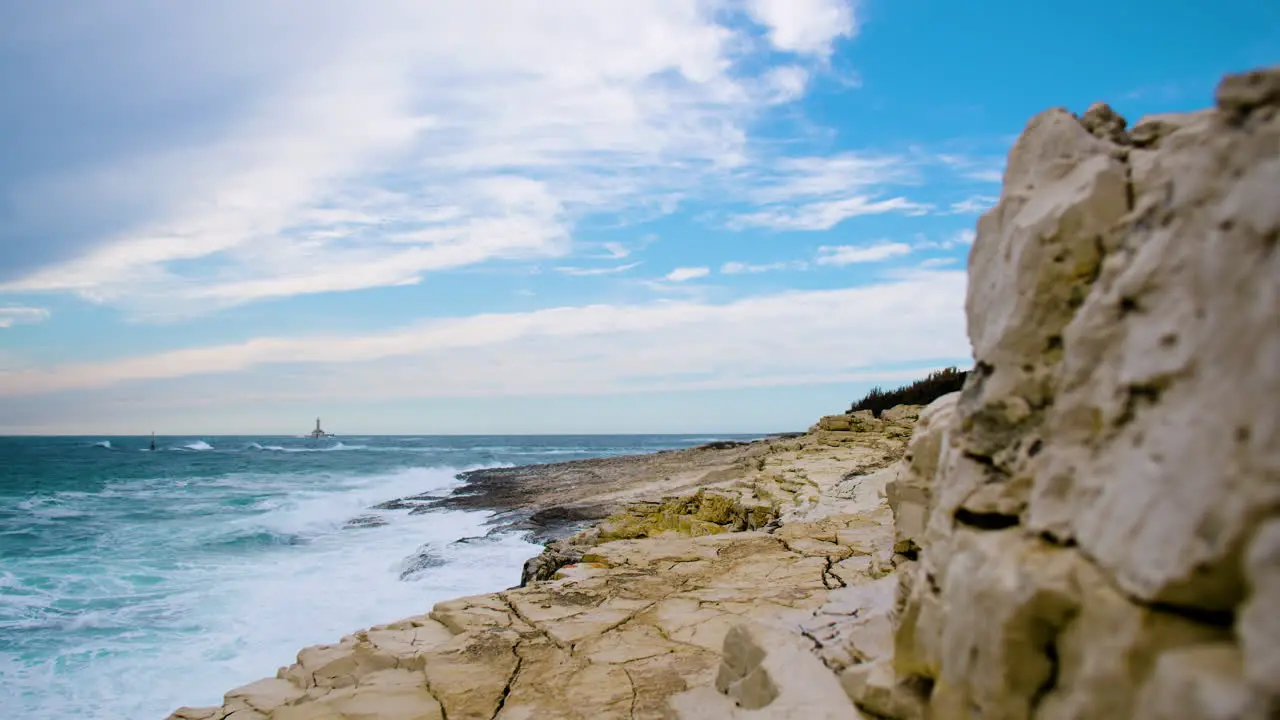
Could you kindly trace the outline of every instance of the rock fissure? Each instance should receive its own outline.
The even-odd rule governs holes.
[[[523,663],[523,658],[518,651],[519,644],[512,646],[512,653],[515,658],[515,664],[505,683],[495,708],[489,720],[496,720],[503,709],[509,696],[515,684],[518,680]]]
[[[848,586],[845,580],[838,574],[834,570],[835,563],[829,554],[825,559],[825,565],[822,571],[822,579],[824,586],[828,589],[843,588]]]

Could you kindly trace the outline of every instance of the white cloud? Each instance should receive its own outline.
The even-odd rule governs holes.
[[[815,156],[778,158],[765,170],[754,173],[750,178],[752,186],[749,197],[757,203],[775,203],[822,199],[839,199],[869,188],[917,183],[920,176],[916,166],[918,161],[901,155],[845,152],[830,156]]]
[[[723,305],[669,300],[640,305],[597,305],[435,320],[377,334],[349,336],[264,337],[237,344],[179,350],[106,362],[55,366],[34,370],[0,372],[0,396],[11,397],[106,388],[131,383],[122,393],[134,399],[151,392],[156,402],[173,393],[173,381],[215,403],[260,405],[270,399],[313,399],[321,388],[326,399],[578,394],[832,382],[877,368],[968,356],[963,314],[965,273],[953,271],[918,271],[891,282],[840,290],[795,292],[753,297]]]
[[[805,204],[794,207],[777,207],[757,212],[734,215],[729,219],[728,226],[732,229],[759,227],[781,230],[828,230],[846,219],[857,216],[890,213],[901,213],[911,215],[925,214],[931,206],[911,201],[903,197],[877,199],[864,195],[856,195],[846,198]]]
[[[0,328],[9,328],[18,324],[32,324],[46,321],[50,316],[50,312],[44,308],[21,306],[0,306]]]
[[[816,264],[842,266],[850,264],[878,262],[911,253],[913,249],[910,245],[903,243],[883,242],[878,244],[863,247],[853,246],[826,246],[820,247],[818,256],[815,260]]]
[[[775,68],[767,72],[764,77],[764,84],[768,91],[771,102],[778,103],[790,102],[802,96],[807,88],[809,77],[808,71],[804,67],[793,65],[788,65]]]
[[[922,235],[918,235],[916,241],[911,245],[916,249],[926,250],[931,249],[949,250],[959,246],[967,246],[972,244],[976,238],[976,232],[972,229],[967,228],[956,231],[942,240],[930,240]]]
[[[99,239],[89,252],[0,286],[0,292],[67,291],[144,316],[186,315],[265,298],[414,283],[429,272],[494,260],[562,257],[571,251],[574,222],[589,214],[616,211],[666,213],[706,175],[742,166],[748,157],[746,126],[761,106],[803,91],[808,74],[801,63],[821,61],[835,40],[855,32],[853,12],[844,0],[752,0],[748,13],[766,28],[773,47],[794,53],[782,67],[759,62],[762,54],[744,54],[750,30],[726,19],[721,3],[662,0],[620,4],[583,0],[386,0],[371,7],[357,2],[312,3],[229,0],[203,11],[155,13],[134,39],[140,47],[95,36],[100,60],[158,80],[129,84],[129,102],[161,102],[205,81],[235,84],[249,94],[220,97],[202,139],[156,145],[153,151],[31,186],[30,206],[53,206],[57,198],[75,196],[86,206],[144,207],[125,230]],[[161,55],[183,86],[143,61]],[[127,5],[106,9],[125,26],[136,20]],[[76,44],[85,25],[61,40]]]
[[[783,230],[826,230],[853,216],[898,212],[915,215],[927,213],[933,206],[900,197],[883,197],[885,189],[891,186],[914,185],[920,183],[919,159],[900,155],[859,152],[846,152],[835,155],[777,158],[764,170],[750,168],[739,174],[738,180],[749,187],[745,194],[749,200],[763,207],[757,211],[730,215],[725,224],[728,228],[738,230],[755,227]]]
[[[954,203],[950,207],[950,214],[979,214],[994,206],[998,202],[999,198],[994,196],[986,195],[975,195]]]
[[[623,265],[595,268],[588,268],[569,266],[561,266],[554,268],[556,271],[569,276],[595,276],[621,273],[641,265],[640,261]]]
[[[940,154],[933,157],[936,161],[951,168],[963,178],[977,182],[1002,183],[1005,163],[1005,157],[972,157],[960,154]]]
[[[753,264],[731,261],[723,264],[720,269],[721,274],[753,274],[781,270],[802,270],[808,268],[808,263],[804,261],[792,261],[761,264]]]
[[[610,259],[620,259],[628,257],[631,254],[631,250],[621,243],[615,242],[606,242],[601,245],[607,253],[606,257]]]
[[[775,48],[784,51],[812,54],[828,54],[835,39],[844,36],[851,36],[857,31],[853,6],[841,0],[748,0],[748,11],[756,20],[769,29],[769,40]]]
[[[710,269],[706,267],[680,267],[673,270],[664,277],[665,280],[672,282],[682,282],[707,276],[710,272]]]
[[[591,246],[597,246],[604,252],[584,256],[598,259],[619,260],[624,259],[642,250],[659,239],[656,234],[649,233],[642,236],[639,240],[627,242],[611,241],[602,242]]]
[[[979,168],[970,170],[964,172],[963,176],[969,179],[982,182],[997,184],[1003,182],[1003,170],[992,168],[983,169]]]
[[[948,266],[956,263],[956,258],[930,258],[922,261],[919,266],[925,269],[934,269]]]

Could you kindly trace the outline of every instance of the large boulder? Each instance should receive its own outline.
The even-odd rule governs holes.
[[[1147,118],[1132,128],[1106,105],[1094,105],[1081,117],[1056,108],[1034,117],[1010,153],[1001,202],[981,219],[971,256],[967,312],[976,365],[959,397],[942,398],[924,411],[899,472],[886,491],[896,516],[895,550],[900,553],[891,678],[868,666],[849,690],[915,688],[922,711],[910,702],[877,709],[882,716],[946,718],[1271,718],[1280,712],[1280,405],[1280,67],[1224,79],[1213,111]]]

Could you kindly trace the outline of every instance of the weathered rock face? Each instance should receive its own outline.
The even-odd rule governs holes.
[[[927,407],[888,495],[896,516],[895,548],[900,555],[891,676],[864,667],[846,687],[863,707],[894,717],[965,718],[1264,718],[1280,716],[1280,368],[1280,68],[1224,79],[1214,111],[1149,118],[1133,128],[1103,104],[1078,117],[1056,109],[1033,118],[1011,152],[1000,204],[982,218],[971,256],[967,312],[976,365],[962,392]]]

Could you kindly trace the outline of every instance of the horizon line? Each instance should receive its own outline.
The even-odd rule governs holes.
[[[612,433],[590,432],[522,433],[352,433],[344,435],[331,435],[333,439],[357,437],[562,437],[566,436],[589,437],[632,436],[680,436],[703,435],[740,436],[768,436],[802,431],[791,430],[768,432],[727,432],[705,431],[683,432],[618,432]],[[19,438],[151,438],[151,432],[141,434],[95,433],[38,434],[34,433],[0,434],[0,439]],[[155,438],[207,438],[270,437],[305,439],[310,436],[294,433],[250,433],[238,434],[216,433],[183,433],[162,435],[157,433]]]

